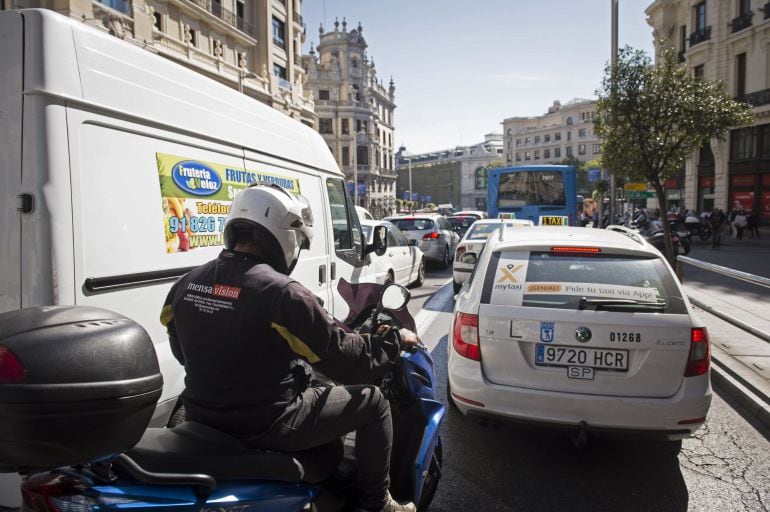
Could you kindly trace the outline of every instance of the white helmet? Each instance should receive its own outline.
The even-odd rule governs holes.
[[[290,274],[296,264],[301,249],[308,249],[312,238],[313,218],[309,203],[303,196],[294,196],[276,184],[265,185],[255,184],[239,192],[234,199],[224,227],[224,244],[227,249],[233,249],[239,240],[253,240],[260,248],[271,266],[281,273]]]

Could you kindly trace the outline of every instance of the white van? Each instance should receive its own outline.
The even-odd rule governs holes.
[[[152,336],[163,372],[164,388],[153,425],[165,425],[183,386],[183,369],[173,357],[158,314],[171,284],[189,269],[216,257],[220,251],[223,226],[233,195],[253,181],[275,182],[309,199],[315,219],[313,246],[305,251],[292,276],[313,291],[335,317],[345,320],[351,310],[337,290],[341,282],[358,283],[365,259],[358,216],[347,194],[343,176],[320,135],[298,121],[183,66],[49,10],[0,11],[0,47],[0,195],[0,312],[33,306],[57,304],[98,306],[121,313],[139,322]]]

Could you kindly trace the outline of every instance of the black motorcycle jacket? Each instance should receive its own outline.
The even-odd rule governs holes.
[[[313,375],[310,364],[332,379],[347,384],[370,382],[382,374],[390,360],[396,357],[391,346],[352,332],[326,312],[307,288],[250,254],[224,250],[218,258],[191,271],[176,282],[168,294],[161,315],[161,322],[167,327],[172,353],[186,369],[185,388],[182,397],[187,419],[206,424],[239,437],[252,437],[266,430],[308,385]]]

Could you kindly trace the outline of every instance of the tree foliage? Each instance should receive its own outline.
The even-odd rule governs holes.
[[[652,184],[661,205],[665,205],[663,185],[665,180],[681,173],[686,158],[712,138],[723,140],[729,129],[751,123],[753,116],[750,105],[735,100],[727,94],[722,83],[695,77],[686,66],[679,65],[676,51],[672,48],[663,49],[659,63],[654,66],[646,53],[627,46],[619,52],[616,67],[607,66],[598,96],[595,131],[602,141],[602,161],[613,173]],[[673,262],[673,248],[671,244],[669,227],[666,223],[666,246],[668,259]]]

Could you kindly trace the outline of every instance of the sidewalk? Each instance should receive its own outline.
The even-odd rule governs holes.
[[[747,324],[770,337],[770,289],[762,287],[687,265],[683,265],[682,283],[699,315],[707,325],[712,348],[712,379],[745,407],[765,425],[770,429],[770,341],[755,336],[732,324],[735,320]],[[720,249],[712,250],[710,241],[695,243],[689,257],[756,275],[770,278],[770,228],[760,228],[760,239],[750,239],[736,240],[730,237],[725,238]]]

